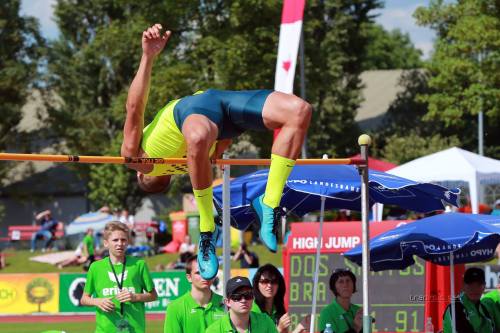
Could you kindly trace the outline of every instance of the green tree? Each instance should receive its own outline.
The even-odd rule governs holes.
[[[332,1],[308,1],[304,21],[305,48],[306,52],[307,94],[307,99],[314,107],[313,119],[308,136],[308,145],[310,156],[318,157],[325,153],[331,156],[342,156],[355,153],[355,143],[359,134],[359,130],[354,120],[355,114],[361,100],[360,94],[361,84],[359,76],[363,69],[363,62],[366,56],[366,46],[369,40],[369,35],[365,26],[372,23],[373,17],[369,12],[381,6],[381,1],[360,1],[330,0]]]
[[[16,127],[22,118],[21,108],[25,103],[30,90],[34,86],[37,75],[37,70],[43,50],[43,40],[39,33],[39,28],[36,19],[20,15],[20,0],[5,0],[0,3],[0,104],[2,118],[0,125],[0,150],[12,149],[17,150],[21,149],[17,135]],[[2,162],[0,166],[0,178],[3,178],[8,167],[8,163]]]
[[[485,149],[487,153],[500,158],[500,133],[498,129],[500,125],[500,73],[500,15],[500,2],[493,0],[461,0],[455,3],[446,3],[441,0],[432,0],[428,7],[419,7],[414,15],[419,24],[433,28],[438,34],[435,46],[435,51],[426,67],[430,75],[429,83],[430,91],[421,95],[421,100],[428,104],[428,112],[424,118],[442,121],[447,128],[452,128],[460,136],[463,146],[470,150],[477,150],[477,113],[484,111],[486,124]]]
[[[384,29],[381,25],[375,24],[370,24],[366,26],[368,37],[368,41],[365,59],[363,63],[363,70],[370,70],[399,69],[413,69],[420,68],[423,64],[420,59],[422,52],[413,45],[408,34],[396,29],[389,32]]]

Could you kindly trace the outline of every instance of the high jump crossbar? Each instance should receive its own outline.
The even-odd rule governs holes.
[[[187,164],[187,158],[153,158],[131,157],[99,156],[60,155],[46,154],[29,154],[7,153],[0,153],[0,161],[38,161],[68,163],[86,163],[109,164]],[[340,158],[338,159],[298,159],[296,162],[297,165],[316,165],[320,164],[327,165],[362,165],[366,164],[366,160],[359,158]],[[216,159],[214,164],[219,165],[270,165],[271,159]]]

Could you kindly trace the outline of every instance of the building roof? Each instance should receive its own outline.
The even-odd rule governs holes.
[[[363,101],[358,109],[355,119],[358,124],[363,130],[376,128],[381,122],[391,103],[395,101],[398,93],[403,91],[404,87],[400,86],[399,82],[404,70],[399,69],[393,70],[374,70],[366,71],[361,74],[362,83],[364,87],[362,91]]]

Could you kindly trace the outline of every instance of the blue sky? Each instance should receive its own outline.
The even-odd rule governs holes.
[[[378,16],[376,21],[381,24],[387,29],[390,30],[398,28],[404,32],[409,33],[412,41],[417,48],[421,49],[424,54],[424,58],[428,58],[432,50],[433,40],[435,36],[434,32],[429,29],[420,27],[415,24],[412,14],[418,6],[427,6],[430,0],[385,0],[385,8],[377,11]],[[53,6],[57,0],[22,0],[22,5],[21,12],[25,15],[35,16],[39,19],[41,26],[43,35],[47,38],[56,38],[58,34],[57,26],[52,19]]]

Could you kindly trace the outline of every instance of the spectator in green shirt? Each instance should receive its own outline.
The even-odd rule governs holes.
[[[86,233],[80,245],[76,249],[73,257],[69,258],[58,264],[58,268],[62,269],[67,266],[84,264],[84,270],[87,271],[91,263],[95,261],[94,252],[94,245],[93,230],[92,228],[88,228]]]
[[[463,281],[463,291],[455,301],[456,325],[456,333],[492,333],[496,332],[495,327],[488,310],[480,301],[485,289],[486,284],[484,271],[480,268],[476,267],[470,267],[465,271]],[[443,326],[443,333],[452,333],[452,327],[451,304],[445,310]]]
[[[211,287],[213,280],[205,280],[201,277],[197,261],[196,255],[191,255],[186,261],[186,278],[191,284],[191,291],[184,294],[184,295],[170,303],[167,307],[164,325],[164,333],[178,333],[205,332],[206,328],[211,324],[224,316],[225,310],[222,296],[212,292]]]
[[[319,321],[319,328],[322,332],[326,328],[326,324],[330,323],[332,328],[335,333],[350,333],[354,332],[358,333],[362,331],[362,308],[359,306],[351,303],[351,297],[356,291],[356,277],[350,270],[342,268],[334,271],[330,277],[329,286],[335,297],[333,301],[321,311]]]
[[[111,222],[105,225],[104,234],[104,245],[109,251],[109,256],[93,263],[90,267],[81,300],[82,306],[96,306],[96,328],[95,333],[145,333],[145,308],[144,303],[156,300],[157,296],[151,276],[144,260],[125,255],[129,240],[129,230],[127,226],[119,222]]]
[[[486,308],[493,321],[498,332],[500,329],[500,284],[498,284],[496,289],[491,291],[487,293],[481,298],[481,302]]]
[[[255,298],[255,302],[253,303],[252,310],[254,312],[267,314],[272,319],[280,333],[288,332],[288,330],[291,324],[291,320],[285,308],[284,300],[286,289],[285,281],[279,270],[273,264],[266,264],[258,269],[253,279],[253,287]]]
[[[224,316],[219,320],[209,326],[205,333],[278,333],[275,325],[268,315],[251,311],[254,296],[252,286],[248,278],[237,276],[228,280],[226,287],[226,296],[225,303],[230,312]]]

